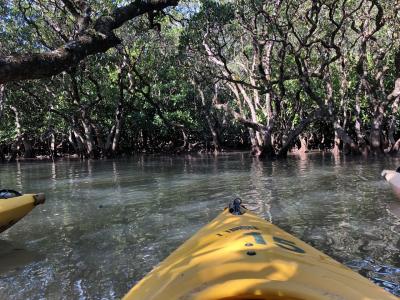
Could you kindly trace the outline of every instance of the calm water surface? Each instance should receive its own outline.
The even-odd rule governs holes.
[[[16,225],[0,235],[0,299],[116,299],[122,296],[141,278],[174,249],[218,214],[228,201],[237,196],[241,197],[250,209],[270,221],[399,295],[400,269],[400,203],[380,175],[381,169],[397,167],[400,163],[398,157],[367,161],[353,158],[335,158],[328,154],[314,154],[302,157],[292,156],[285,161],[261,162],[241,153],[218,156],[162,157],[139,157],[128,160],[104,161],[71,161],[23,163],[0,165],[0,186],[28,192],[45,192],[48,201],[36,209]]]

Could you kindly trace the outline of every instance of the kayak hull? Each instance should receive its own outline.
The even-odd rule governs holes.
[[[5,199],[0,199],[0,233],[6,230],[15,224],[31,211],[35,206],[44,202],[44,198],[43,194],[26,194],[21,196]]]
[[[173,299],[209,300],[222,299],[274,299],[321,300],[342,299],[361,300],[378,299],[383,300],[396,298],[368,280],[286,232],[247,211],[242,215],[233,215],[226,209],[219,216],[204,227],[175,251],[130,290],[124,299],[146,299],[150,300]]]

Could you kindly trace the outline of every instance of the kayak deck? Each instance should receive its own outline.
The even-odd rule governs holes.
[[[26,194],[19,196],[10,198],[0,199],[0,233],[6,230],[15,224],[31,211],[36,205],[44,203],[45,199],[44,194]]]
[[[131,289],[124,299],[171,299],[190,299],[194,300],[229,299],[294,299],[301,300],[332,299],[373,300],[397,299],[365,278],[284,231],[247,211],[242,215],[232,215],[226,208],[220,215],[203,228],[176,250],[151,272]]]

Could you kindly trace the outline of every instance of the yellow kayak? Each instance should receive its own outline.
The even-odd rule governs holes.
[[[17,192],[10,190],[0,190],[0,232],[4,231],[16,223],[26,215],[36,206],[45,202],[45,198],[44,194],[26,194],[22,195]]]
[[[183,244],[131,289],[124,299],[149,300],[223,300],[254,299],[329,300],[394,300],[398,298],[377,286],[370,281],[305,243],[270,223],[249,212],[236,199],[235,202]]]

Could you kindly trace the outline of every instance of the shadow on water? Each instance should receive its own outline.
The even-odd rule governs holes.
[[[400,220],[400,201],[395,201],[397,202],[392,202],[388,203],[388,208],[387,206],[388,213],[392,214]]]
[[[21,269],[33,262],[40,260],[44,258],[44,256],[36,252],[27,250],[23,248],[24,246],[20,244],[16,243],[12,243],[4,240],[0,240],[0,277],[1,279],[1,274],[18,269]]]

